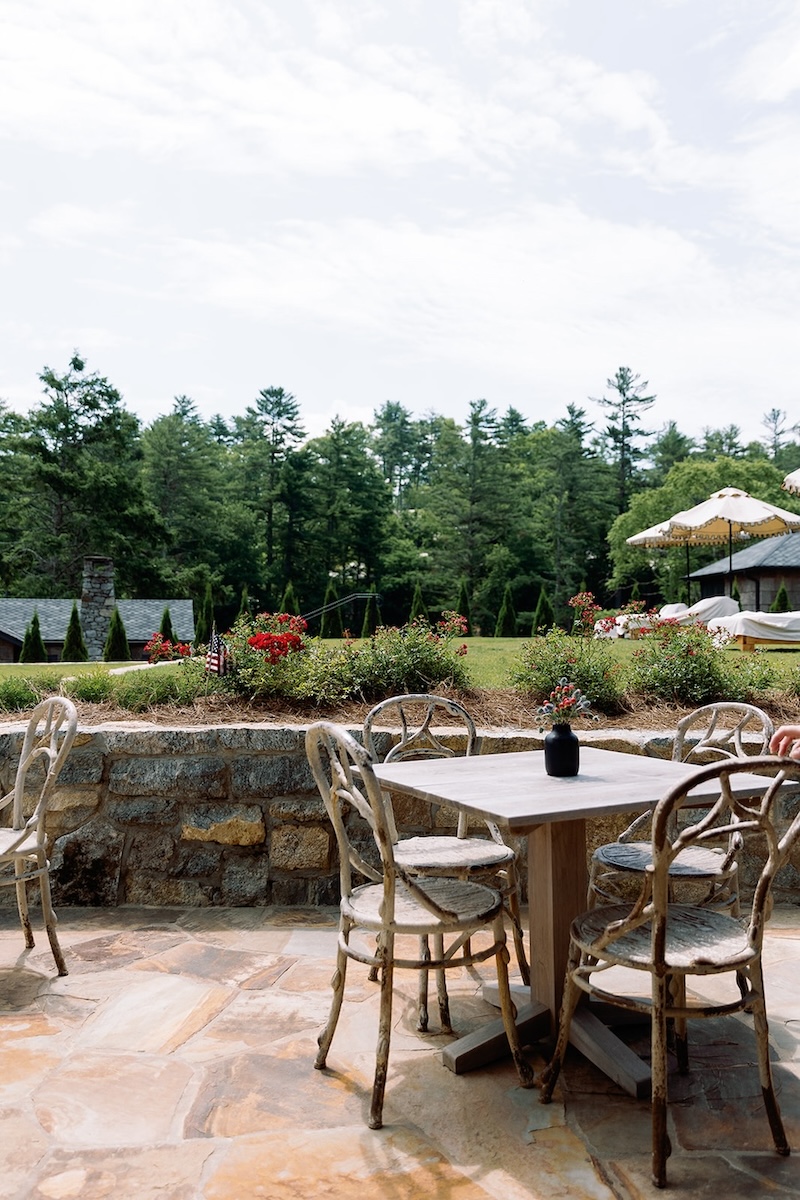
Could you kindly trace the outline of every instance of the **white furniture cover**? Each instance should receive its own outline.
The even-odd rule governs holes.
[[[774,613],[746,611],[733,615],[714,618],[708,622],[709,632],[716,632],[723,630],[735,638],[741,636],[774,641],[800,642],[800,612]]]

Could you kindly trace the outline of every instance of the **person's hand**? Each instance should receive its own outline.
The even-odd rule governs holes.
[[[800,725],[785,725],[780,727],[773,733],[769,746],[770,752],[783,756],[800,759]]]

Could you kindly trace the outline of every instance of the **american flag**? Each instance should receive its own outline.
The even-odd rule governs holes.
[[[205,668],[206,672],[222,676],[227,673],[227,650],[221,637],[217,633],[214,625],[210,638],[206,657]]]

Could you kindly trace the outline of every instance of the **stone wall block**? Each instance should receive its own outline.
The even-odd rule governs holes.
[[[109,773],[108,786],[109,792],[124,795],[201,795],[216,799],[227,795],[227,772],[225,760],[214,756],[189,758],[133,758],[117,760],[112,765]]]
[[[176,844],[175,853],[171,863],[169,874],[175,878],[189,878],[209,880],[218,876],[220,869],[220,850],[218,844],[205,842],[185,842],[181,841]]]
[[[264,851],[252,851],[234,854],[226,854],[224,858],[220,888],[220,902],[225,905],[238,906],[264,906],[267,902],[270,863]]]
[[[51,875],[54,903],[63,905],[112,906],[117,905],[124,840],[123,833],[101,818],[97,818],[75,832],[68,834],[56,842],[51,858]]]
[[[176,799],[159,796],[141,796],[118,800],[112,799],[107,802],[105,812],[108,819],[126,825],[176,826],[180,817],[180,805]]]
[[[126,880],[124,898],[126,904],[158,907],[167,906],[196,907],[206,907],[212,903],[213,889],[196,881],[181,879],[164,879],[156,875],[137,873],[132,875]]]
[[[246,726],[221,726],[217,731],[220,749],[235,752],[244,752],[275,754],[297,754],[304,753],[305,726],[291,726],[244,725]]]
[[[233,759],[230,765],[230,784],[232,797],[257,797],[270,798],[278,795],[302,792],[318,792],[303,749],[302,754],[280,756],[276,755],[241,756]]]
[[[277,823],[286,822],[314,822],[318,824],[328,820],[324,803],[317,792],[314,797],[298,796],[282,796],[270,801],[267,808],[268,816]]]
[[[65,761],[58,778],[58,788],[67,787],[76,783],[87,785],[98,785],[103,778],[104,764],[104,754],[93,747],[85,750],[72,750]]]
[[[158,833],[149,831],[137,831],[129,840],[126,862],[126,871],[133,871],[142,869],[152,871],[167,871],[174,854],[176,840],[167,833]]]
[[[331,860],[331,836],[327,830],[317,827],[280,826],[272,830],[270,837],[270,863],[275,871],[295,872],[300,871],[317,871],[329,869]]]
[[[105,731],[108,753],[138,757],[179,756],[189,756],[195,754],[213,754],[218,752],[218,728],[213,726],[203,726],[187,728],[175,728],[149,725],[143,721],[120,726]]]
[[[258,806],[232,805],[196,805],[184,811],[181,827],[181,838],[185,841],[211,841],[227,845],[249,846],[263,843],[267,837],[262,810]]]

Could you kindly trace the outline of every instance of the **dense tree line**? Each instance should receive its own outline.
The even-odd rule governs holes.
[[[654,434],[639,423],[656,398],[627,366],[616,371],[599,402],[606,423],[596,428],[577,402],[551,423],[529,422],[513,407],[501,415],[483,398],[472,402],[463,423],[431,413],[419,419],[397,401],[376,408],[371,425],[334,418],[324,436],[308,439],[297,399],[281,387],[265,387],[239,417],[202,419],[188,396],[177,396],[170,412],[144,427],[109,381],[89,371],[77,352],[62,375],[47,367],[41,374],[44,400],[25,417],[0,406],[0,589],[8,596],[66,597],[79,595],[83,556],[97,553],[114,558],[119,597],[192,596],[198,608],[211,596],[222,624],[241,611],[279,607],[290,588],[302,613],[321,608],[331,594],[378,593],[381,620],[396,624],[407,620],[415,593],[432,616],[446,608],[467,608],[473,630],[490,634],[514,612],[519,633],[528,634],[541,593],[559,620],[568,619],[568,597],[587,588],[606,603],[622,603],[634,588],[654,601],[679,597],[684,561],[679,551],[644,554],[625,545],[625,537],[707,497],[717,487],[735,484],[786,507],[794,507],[779,487],[784,474],[800,465],[798,431],[778,409],[764,415],[764,439],[744,445],[736,426],[706,431],[698,442],[681,433],[673,421]],[[344,625],[359,633],[364,604],[344,614]],[[695,566],[719,556],[717,547],[698,552]]]

